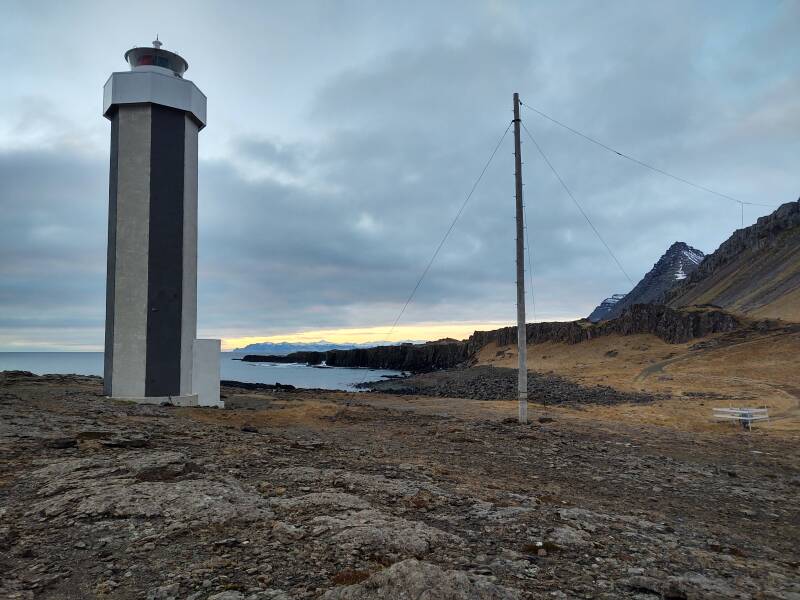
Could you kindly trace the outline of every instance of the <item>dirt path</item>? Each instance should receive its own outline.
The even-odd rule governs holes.
[[[710,381],[709,388],[721,384],[721,387],[738,387],[743,390],[750,388],[768,390],[767,396],[776,396],[783,397],[786,401],[781,407],[770,414],[770,420],[774,422],[800,419],[800,387],[784,383],[773,384],[765,380],[732,375],[709,375],[693,371],[692,378]],[[796,332],[790,332],[768,335],[713,347],[709,349],[692,352],[657,362],[642,369],[634,380],[640,383],[650,377],[671,371],[666,367],[671,367],[679,364],[693,361],[703,361],[705,352],[728,351],[754,345],[760,345],[791,336],[796,336]]]
[[[690,350],[688,353],[673,357],[653,364],[645,368],[636,376],[635,381],[641,381],[646,379],[651,376],[662,372],[666,366],[673,365],[681,362],[701,359],[703,355],[703,350],[693,351]],[[797,332],[791,332],[787,333],[781,333],[757,337],[754,339],[747,339],[731,343],[726,343],[720,346],[712,346],[711,351],[718,350],[727,350],[755,344],[761,344],[772,339],[791,336],[795,336]]]

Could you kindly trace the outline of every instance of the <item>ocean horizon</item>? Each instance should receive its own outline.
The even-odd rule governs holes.
[[[241,352],[221,352],[220,357],[220,378],[248,383],[281,384],[304,388],[312,388],[338,390],[356,390],[356,385],[368,381],[379,380],[386,377],[400,375],[399,371],[357,368],[323,368],[294,363],[283,364],[271,363],[252,363],[239,360],[245,354]],[[51,374],[69,374],[103,376],[103,352],[0,352],[0,371],[9,370],[29,371],[38,375]]]

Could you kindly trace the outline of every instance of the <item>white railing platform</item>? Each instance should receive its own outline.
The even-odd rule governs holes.
[[[752,422],[769,420],[768,408],[739,408],[729,407],[727,408],[713,408],[713,418],[720,420],[729,420],[739,422],[745,428],[752,429]]]

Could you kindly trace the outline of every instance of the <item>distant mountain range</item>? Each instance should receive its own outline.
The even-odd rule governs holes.
[[[671,289],[679,282],[684,280],[697,269],[705,257],[703,252],[683,242],[674,242],[653,267],[633,289],[628,294],[618,294],[606,299],[589,315],[588,319],[594,322],[609,320],[617,317],[627,308],[635,304],[647,304],[657,302]]]
[[[396,342],[379,341],[362,343],[336,343],[323,340],[315,342],[302,343],[282,342],[273,343],[271,342],[263,342],[250,344],[242,348],[233,349],[233,352],[242,353],[265,353],[269,355],[280,356],[286,355],[297,352],[325,352],[338,349],[342,350],[346,349],[365,348],[377,346],[388,346],[397,345],[405,343],[425,343],[411,340]]]

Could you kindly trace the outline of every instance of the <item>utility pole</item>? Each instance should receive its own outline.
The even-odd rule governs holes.
[[[523,424],[527,422],[527,369],[526,360],[527,340],[525,316],[525,300],[524,273],[525,269],[524,256],[524,225],[520,131],[519,100],[518,92],[513,94],[515,164],[516,212],[516,268],[517,302],[518,376],[518,421]]]

